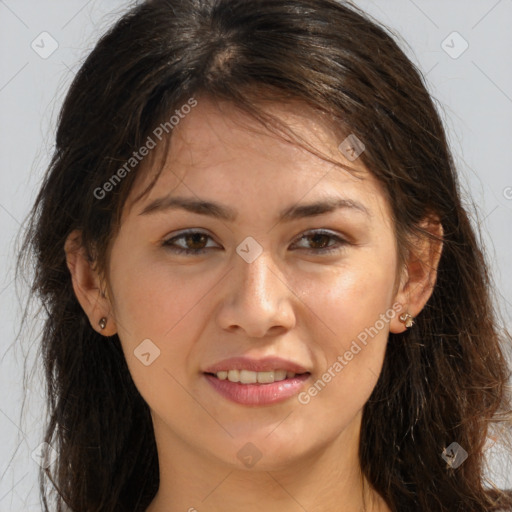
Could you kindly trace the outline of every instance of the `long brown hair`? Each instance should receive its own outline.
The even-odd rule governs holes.
[[[32,293],[42,301],[47,316],[41,341],[50,416],[44,440],[58,452],[57,462],[40,473],[40,489],[45,511],[145,511],[159,487],[158,460],[149,408],[132,382],[117,334],[107,342],[91,327],[75,296],[65,259],[64,242],[73,229],[81,229],[83,246],[101,269],[107,269],[108,245],[118,231],[121,210],[140,166],[135,166],[100,199],[98,191],[173,112],[193,97],[205,96],[229,102],[271,127],[272,117],[260,107],[263,101],[300,101],[331,119],[339,134],[353,134],[367,145],[360,158],[383,185],[391,206],[400,251],[408,250],[408,234],[420,234],[419,223],[430,212],[438,216],[444,229],[444,245],[433,294],[411,330],[390,335],[382,373],[364,409],[359,458],[365,476],[394,512],[466,511],[477,512],[512,507],[512,495],[486,489],[484,446],[490,424],[507,421],[511,401],[505,390],[509,372],[502,348],[511,338],[498,332],[487,267],[478,237],[461,202],[457,176],[440,118],[418,69],[407,58],[389,33],[353,5],[329,0],[153,0],[134,7],[103,36],[76,75],[60,113],[55,152],[32,211],[19,260],[19,268],[27,266],[27,254],[33,257]],[[454,440],[469,453],[467,460],[455,470],[440,455]],[[49,504],[48,479],[54,488],[55,509]]]

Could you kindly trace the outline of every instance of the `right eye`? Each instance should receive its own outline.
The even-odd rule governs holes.
[[[162,242],[162,246],[171,251],[178,254],[196,255],[203,254],[210,248],[205,246],[208,240],[208,239],[213,240],[210,235],[204,232],[196,230],[189,230],[167,239]],[[182,241],[182,246],[178,245],[176,241]]]

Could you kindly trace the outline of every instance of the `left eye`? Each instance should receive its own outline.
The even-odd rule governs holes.
[[[212,240],[211,236],[201,231],[191,230],[182,233],[169,239],[163,241],[162,245],[176,254],[187,254],[198,255],[207,252],[207,249],[216,249],[219,247],[204,247],[208,240]],[[343,246],[349,244],[345,239],[333,233],[322,230],[318,230],[303,234],[297,241],[308,239],[315,245],[320,245],[320,247],[309,249],[305,249],[309,252],[325,254],[340,250]],[[334,240],[334,244],[328,245],[329,240]],[[178,241],[184,242],[181,246],[176,243]]]
[[[320,245],[321,247],[314,249],[306,249],[309,252],[325,254],[335,252],[341,250],[344,246],[350,243],[345,239],[336,234],[322,230],[318,230],[316,231],[308,232],[302,235],[298,240],[308,239],[312,240],[315,245]],[[329,240],[334,240],[334,244],[327,245]]]

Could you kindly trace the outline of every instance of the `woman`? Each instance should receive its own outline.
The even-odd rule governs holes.
[[[354,7],[331,0],[150,0],[129,11],[99,42],[75,78],[60,114],[55,154],[35,204],[24,248],[36,256],[34,289],[43,299],[48,315],[42,341],[51,415],[45,439],[59,454],[55,463],[42,472],[41,489],[45,510],[176,512],[181,511],[454,511],[512,510],[512,495],[490,487],[484,476],[484,444],[495,426],[510,425],[510,397],[504,393],[509,372],[504,357],[493,312],[486,264],[459,195],[457,178],[443,128],[420,74],[386,32]],[[57,490],[55,507],[47,499],[45,476]]]

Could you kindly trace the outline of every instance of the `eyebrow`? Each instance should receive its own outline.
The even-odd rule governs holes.
[[[236,220],[237,216],[237,211],[232,208],[212,201],[202,200],[190,197],[170,196],[160,198],[156,199],[147,205],[138,215],[147,215],[164,212],[175,209],[183,209],[192,213],[210,216],[214,218],[232,222]],[[349,209],[370,216],[368,209],[362,204],[356,201],[350,199],[335,197],[330,197],[313,203],[289,206],[280,212],[277,219],[279,222],[295,220],[333,212],[339,209]]]

